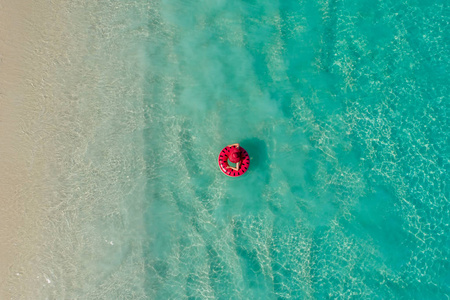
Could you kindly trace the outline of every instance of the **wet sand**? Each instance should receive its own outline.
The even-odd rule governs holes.
[[[33,286],[29,283],[34,282],[32,269],[37,267],[39,259],[38,253],[42,250],[42,227],[43,221],[42,206],[45,206],[45,198],[49,190],[43,183],[46,170],[46,155],[53,155],[43,151],[40,140],[46,125],[40,119],[43,107],[41,103],[42,93],[42,72],[46,55],[39,51],[47,47],[43,43],[46,27],[44,20],[48,21],[53,9],[49,11],[49,4],[43,1],[8,0],[0,2],[0,191],[0,299],[24,298],[23,290],[33,291]]]

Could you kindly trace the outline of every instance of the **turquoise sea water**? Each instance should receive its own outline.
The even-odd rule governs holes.
[[[57,180],[53,217],[60,225],[51,247],[53,263],[45,267],[42,296],[88,299],[330,299],[448,299],[450,294],[449,187],[450,122],[449,77],[450,10],[446,1],[340,1],[336,0],[296,1],[186,1],[181,0],[79,1],[67,3],[73,19],[71,65],[78,63],[70,72],[61,67],[61,77],[65,79],[61,97],[75,108],[65,120],[72,133],[61,140],[61,150],[71,155],[64,165],[64,175]],[[217,155],[225,145],[238,142],[251,154],[251,169],[241,178],[227,178],[217,167]],[[85,52],[76,59],[79,48]]]

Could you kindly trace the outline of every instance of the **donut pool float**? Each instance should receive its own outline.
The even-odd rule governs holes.
[[[240,166],[238,171],[236,171],[232,169],[226,169],[229,165],[228,160],[229,156],[234,148],[236,148],[236,146],[230,146],[232,147],[225,146],[227,147],[223,148],[219,155],[218,160],[219,167],[222,172],[226,175],[232,177],[238,177],[242,175],[248,170],[250,163],[250,158],[246,150],[240,146],[241,156],[240,162]]]

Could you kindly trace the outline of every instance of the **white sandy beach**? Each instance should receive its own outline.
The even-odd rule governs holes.
[[[136,128],[142,127],[143,119],[140,102],[139,76],[135,74],[136,62],[117,56],[134,50],[132,43],[122,42],[128,36],[117,30],[121,23],[110,24],[108,16],[126,11],[126,7],[100,6],[95,2],[0,0],[0,251],[0,299],[48,299],[77,298],[84,294],[89,298],[97,298],[105,293],[104,285],[112,287],[109,291],[115,295],[137,290],[136,286],[143,286],[139,280],[122,280],[142,269],[140,246],[130,252],[128,247],[129,231],[121,220],[121,204],[129,211],[127,198],[130,194],[143,192],[135,186],[141,181],[129,179],[135,174],[143,174],[145,166],[141,153],[130,140],[142,138]],[[122,252],[135,259],[123,264]],[[138,217],[128,223],[140,222]],[[92,264],[99,261],[103,268]],[[122,274],[115,276],[104,275],[112,273]],[[124,185],[133,191],[123,190]],[[126,250],[120,248],[121,240]]]
[[[27,298],[22,293],[27,290],[31,292],[34,287],[23,288],[33,282],[32,271],[38,258],[37,254],[42,250],[42,226],[44,222],[42,212],[46,204],[46,195],[50,190],[42,183],[48,167],[46,157],[53,155],[41,140],[50,136],[45,131],[52,126],[44,121],[42,114],[45,107],[42,103],[44,82],[43,73],[48,66],[48,53],[42,51],[51,49],[42,42],[49,23],[55,15],[56,6],[51,7],[45,1],[3,0],[0,4],[0,191],[0,299]]]

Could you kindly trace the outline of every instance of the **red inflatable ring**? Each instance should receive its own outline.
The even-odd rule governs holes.
[[[227,169],[227,166],[229,166],[228,159],[229,154],[230,156],[231,150],[232,148],[236,148],[236,146],[229,147],[227,146],[223,148],[219,155],[218,159],[218,163],[220,168],[223,173],[231,177],[238,177],[242,175],[248,170],[250,163],[250,158],[247,152],[244,148],[240,147],[239,147],[241,151],[241,155],[240,166],[238,171],[236,171],[232,169]]]

